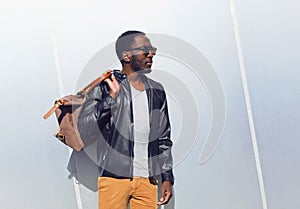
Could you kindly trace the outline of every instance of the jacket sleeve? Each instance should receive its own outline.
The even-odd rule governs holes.
[[[159,143],[159,159],[161,167],[161,175],[162,181],[170,181],[172,185],[174,184],[173,167],[173,162],[171,150],[173,144],[170,138],[171,130],[169,119],[168,111],[167,102],[165,91],[162,91],[162,97],[163,101],[162,105],[160,109],[160,128],[161,130],[159,131],[160,135],[158,139]]]
[[[105,126],[109,120],[111,116],[111,107],[116,104],[114,100],[109,94],[108,87],[102,84],[94,88],[89,94],[86,101],[83,106],[80,114],[78,120],[78,124],[77,122],[79,132],[81,137],[85,142],[87,141],[92,142],[98,139],[101,133],[101,131]]]

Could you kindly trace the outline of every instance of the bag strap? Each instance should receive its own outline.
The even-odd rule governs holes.
[[[95,80],[90,83],[80,91],[76,94],[82,94],[86,95],[95,87],[101,82],[106,79],[110,77],[111,77],[112,73],[111,71],[108,71],[104,73],[99,77],[95,79]]]
[[[90,83],[77,93],[77,95],[82,95],[84,96],[88,94],[91,90],[99,84],[99,83],[108,78],[112,75],[112,73],[111,71],[107,71]],[[44,119],[48,119],[55,111],[58,108],[66,102],[68,101],[61,98],[57,100],[56,100],[54,104],[50,109],[43,117]]]

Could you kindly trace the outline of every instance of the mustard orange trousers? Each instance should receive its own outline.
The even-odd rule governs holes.
[[[98,209],[127,209],[128,205],[130,205],[130,209],[158,209],[157,202],[157,185],[150,183],[149,178],[135,177],[132,179],[119,179],[108,177],[98,177]]]

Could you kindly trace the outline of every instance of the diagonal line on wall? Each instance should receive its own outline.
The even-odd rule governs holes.
[[[235,8],[234,0],[229,0],[231,16],[232,18],[234,34],[236,44],[239,63],[240,68],[244,94],[246,105],[249,124],[252,143],[254,154],[257,172],[258,180],[261,196],[261,198],[263,209],[268,209],[265,190],[263,177],[260,159],[259,155],[259,151],[257,141],[254,123],[249,92],[247,79],[244,61],[243,55],[240,38],[236,15]]]
[[[53,7],[52,3],[54,3],[50,0],[49,5],[50,10],[49,15],[51,31],[51,36],[53,52],[53,56],[56,70],[57,79],[59,88],[60,96],[63,97],[64,93],[63,81],[62,76],[59,59],[56,35],[54,20]],[[83,209],[82,200],[80,192],[79,184],[75,178],[73,176],[73,180],[75,192],[77,203],[78,209]],[[70,149],[69,147],[69,156],[71,155],[72,151],[71,147]]]

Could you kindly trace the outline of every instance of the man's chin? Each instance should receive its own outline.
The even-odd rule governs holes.
[[[140,69],[136,71],[137,73],[144,74],[150,74],[152,72],[151,68],[143,68],[145,69]]]
[[[151,68],[147,68],[142,70],[143,74],[149,74],[153,71],[152,70]]]

